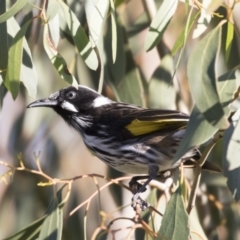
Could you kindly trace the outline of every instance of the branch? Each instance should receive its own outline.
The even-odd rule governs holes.
[[[197,163],[196,169],[195,176],[191,192],[189,199],[188,205],[186,210],[189,215],[191,211],[195,204],[196,195],[198,187],[200,182],[201,176],[201,170],[203,165],[207,159],[208,156],[212,149],[220,138],[222,138],[223,134],[223,133],[220,129],[214,136],[212,140],[207,146],[204,151],[201,157]]]

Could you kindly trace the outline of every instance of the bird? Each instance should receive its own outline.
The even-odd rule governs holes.
[[[58,114],[72,127],[80,134],[87,148],[101,160],[111,167],[126,174],[133,174],[138,176],[133,177],[129,184],[133,192],[132,205],[136,206],[141,193],[145,191],[147,186],[153,179],[179,167],[181,162],[185,165],[196,166],[196,162],[200,159],[201,155],[200,151],[196,148],[191,149],[182,158],[177,161],[172,160],[185,133],[189,118],[187,114],[174,110],[150,109],[141,107],[131,104],[114,101],[83,85],[79,85],[76,87],[70,86],[62,89],[50,95],[48,98],[40,99],[29,104],[26,108],[41,107],[46,107],[51,108]],[[206,161],[201,168],[215,172],[222,172],[214,163]],[[142,209],[148,208],[147,202],[141,201]],[[138,180],[143,178],[148,179],[141,185]]]

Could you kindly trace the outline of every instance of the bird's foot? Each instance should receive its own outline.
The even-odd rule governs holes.
[[[132,203],[131,205],[136,212],[137,206],[139,206],[142,211],[143,211],[147,210],[150,206],[150,204],[146,201],[142,199],[139,195],[140,194],[135,194],[132,198]]]
[[[142,184],[141,184],[137,181],[138,179],[138,177],[134,177],[130,180],[129,185],[129,186],[133,194],[134,194],[138,193],[141,188],[141,192],[145,192],[147,188],[142,186],[144,185]]]

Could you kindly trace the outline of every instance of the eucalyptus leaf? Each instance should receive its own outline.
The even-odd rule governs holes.
[[[232,46],[234,35],[234,25],[229,21],[228,20],[227,27],[227,34],[225,46],[225,59],[226,63],[227,63],[229,59]]]
[[[18,32],[14,38],[10,47],[9,52],[8,65],[6,75],[6,79],[5,77],[4,83],[7,89],[11,92],[13,99],[17,99],[16,98],[18,94],[20,81],[21,71],[21,70],[23,55],[23,42],[26,31],[31,21],[27,21],[23,26]]]
[[[161,64],[155,71],[149,82],[148,93],[148,100],[149,106],[150,108],[171,109],[176,109],[176,92],[173,85],[172,81],[173,63],[173,59],[171,55],[165,55],[161,62]]]
[[[6,12],[0,15],[0,23],[4,22],[11,18],[12,17],[18,12],[27,4],[28,0],[17,0]]]
[[[0,22],[0,57],[0,85],[2,84],[3,80],[5,77],[6,69],[7,69],[8,51],[8,39],[7,28],[7,24],[6,22],[2,22],[1,24]],[[6,2],[4,1],[0,1],[0,14],[4,13],[6,10]]]
[[[104,63],[104,59],[105,55],[104,50],[104,39],[102,38],[100,38],[98,42],[99,59],[100,65],[100,74],[98,88],[98,93],[100,93],[101,95],[102,91],[104,82],[104,70],[105,72]]]
[[[238,86],[238,82],[240,79],[240,69],[238,68],[236,68],[222,75],[218,78],[217,86],[221,104],[222,104],[222,106],[226,116],[229,116],[231,109],[231,104],[234,98],[234,94],[236,93]]]
[[[27,90],[29,95],[34,99],[37,91],[37,76],[34,65],[33,66],[33,61],[30,49],[26,40],[24,36],[23,38],[23,47],[22,52],[23,50],[22,56],[22,60],[20,72],[20,81],[23,83]],[[8,36],[9,34],[8,42],[11,43],[12,39],[10,38],[15,38],[17,33],[21,30],[15,18],[10,18],[7,22]]]
[[[58,52],[53,43],[49,34],[49,28],[48,24],[45,24],[44,29],[43,40],[43,44],[46,52],[49,58],[61,77],[70,84],[76,87],[77,87],[78,84],[76,80],[73,75],[69,72],[67,65],[64,59]]]
[[[62,213],[62,209],[60,209],[59,210],[58,203],[59,205],[57,197],[55,197],[52,202],[51,206],[48,210],[47,214],[41,227],[41,230],[39,234],[38,240],[61,240],[62,232],[62,220],[63,222]]]
[[[113,65],[113,62],[108,59],[112,59],[109,57],[113,55],[111,45],[112,37],[109,27],[105,38],[105,42],[106,54],[107,54],[106,59],[107,63],[106,65],[108,69],[109,73],[109,78],[106,78],[107,80],[109,79],[109,84],[113,86],[117,86],[124,77],[126,70],[126,54],[124,50],[125,46],[124,39],[124,30],[118,18],[116,23],[117,33],[118,38],[116,51],[116,61]]]
[[[90,42],[84,30],[81,25],[76,16],[71,10],[64,2],[59,0],[60,5],[63,12],[65,22],[66,22],[74,42],[80,54],[86,63],[88,67],[94,70],[96,70],[98,66],[98,59],[96,54],[92,47]]]
[[[46,17],[48,22],[54,19],[58,13],[60,8],[60,6],[57,0],[50,0],[52,1],[48,1],[46,12]]]
[[[184,156],[185,152],[186,153],[193,148],[200,145],[204,143],[212,137],[218,130],[219,129],[215,127],[210,124],[204,117],[195,105],[190,116],[189,122],[187,126],[186,131],[178,149],[174,157],[174,161],[177,161]]]
[[[240,133],[239,135],[240,129],[240,113],[239,110],[236,114],[238,119],[237,124],[231,123],[231,127],[227,129],[224,134],[223,145],[223,172],[227,179],[227,184],[232,194],[236,201],[240,201],[240,163],[239,159],[240,153]]]
[[[175,161],[179,160],[183,155],[191,149],[202,144],[208,140],[217,132],[218,128],[211,125],[204,117],[198,109],[196,105],[192,111],[186,130],[184,137],[181,142],[176,154],[174,158]],[[217,86],[221,103],[225,113],[228,116],[230,113],[230,105],[234,97],[234,94],[237,88],[237,80],[239,77],[239,70],[235,69],[226,73],[222,75],[218,79]]]
[[[112,41],[112,56],[113,62],[114,64],[116,60],[117,48],[117,28],[116,23],[117,25],[116,20],[117,22],[116,16],[114,2],[113,0],[110,0],[110,5],[111,21],[111,25]]]
[[[172,55],[175,55],[178,50],[184,45],[189,34],[192,28],[193,27],[198,15],[200,14],[198,13],[195,14],[195,15],[190,18],[189,24],[186,24],[185,28],[182,31],[174,45],[172,51],[171,50]]]
[[[135,104],[139,106],[143,106],[147,103],[145,103],[144,94],[144,90],[141,77],[139,72],[137,68],[134,68],[129,71],[126,74],[123,80],[119,83],[121,85],[117,86],[116,85],[116,90],[121,100],[121,101]]]
[[[207,10],[207,9],[212,1],[210,0],[203,0],[202,2],[201,13],[199,18],[197,22],[197,25],[193,32],[192,38],[195,39],[201,36],[207,29],[211,20],[211,15]]]
[[[220,6],[221,8],[222,2],[222,0],[213,0],[215,1],[210,1],[210,2],[207,7],[207,9],[206,9],[208,13],[212,14],[212,12],[216,11]]]
[[[47,216],[43,216],[43,217],[37,220],[31,224],[14,235],[8,238],[3,239],[5,240],[30,240],[37,239],[38,236],[43,222],[46,217]]]
[[[113,90],[116,96],[117,100],[122,102],[133,103],[140,106],[146,106],[146,100],[144,96],[144,89],[142,79],[140,75],[139,71],[135,64],[131,51],[129,50],[128,43],[124,41],[124,37],[125,31],[118,18],[117,25],[117,37],[118,35],[116,62],[113,64],[111,60],[112,53],[111,44],[111,34],[108,30],[105,40],[105,44],[107,56],[107,65],[106,63],[107,68],[106,72],[108,73],[106,80]]]
[[[63,219],[62,216],[62,209],[67,200],[68,200],[69,194],[68,194],[66,198],[62,200],[62,193],[63,189],[68,185],[66,184],[59,190],[58,190],[57,194],[52,200],[46,212],[46,215],[32,223],[28,226],[12,236],[5,239],[3,240],[30,240],[37,239],[39,240],[38,236],[39,236],[40,231],[45,232],[45,229],[48,229],[46,225],[48,225],[45,223],[47,223],[51,224],[50,230],[53,225],[52,225],[51,220],[56,219],[58,218],[58,222],[53,224],[57,225],[57,235],[53,235],[57,236],[56,240],[61,240],[62,224]],[[49,240],[54,238],[44,238],[45,240]],[[56,214],[56,210],[57,208],[58,217],[54,214]],[[56,216],[52,216],[51,213],[54,215]],[[42,226],[44,226],[43,228],[42,230]],[[53,236],[52,234],[50,237]],[[58,203],[58,205],[55,204]]]
[[[189,58],[187,69],[188,78],[190,87],[195,103],[199,110],[204,116],[209,123],[218,128],[225,129],[229,126],[227,118],[221,105],[217,89],[216,75],[215,70],[215,62],[218,55],[221,43],[221,34],[222,30],[221,26],[218,26],[209,33],[197,44]]]
[[[208,240],[208,239],[204,231],[203,226],[202,226],[200,221],[202,220],[200,218],[201,214],[201,210],[198,214],[198,210],[195,206],[191,211],[189,218],[189,226],[191,230],[190,235],[191,233],[191,238],[188,239],[195,240]]]
[[[157,239],[160,240],[170,239],[173,240],[185,239],[189,239],[190,232],[189,225],[189,218],[184,206],[181,194],[180,188],[178,188],[172,196],[169,202],[165,212],[162,220],[162,224],[158,233],[158,235]]]
[[[51,42],[56,50],[57,48],[59,43],[60,35],[59,21],[59,17],[57,13],[51,20],[51,21],[48,22],[49,30],[49,37],[51,38]]]
[[[163,2],[152,21],[149,31],[148,31],[145,43],[145,50],[148,51],[150,50],[157,45],[160,41],[163,35],[164,31],[169,23],[175,12],[177,8],[178,2],[178,0],[164,0]]]
[[[106,19],[109,7],[109,0],[100,0],[102,1],[94,0],[85,0],[84,3],[86,4],[84,4],[86,15],[87,20],[89,28],[90,36],[91,41],[94,46],[99,44],[98,43],[99,39],[102,38],[103,32],[102,34],[104,24]],[[113,7],[111,3],[111,8]]]

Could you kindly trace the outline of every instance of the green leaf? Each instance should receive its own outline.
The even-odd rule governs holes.
[[[186,153],[191,149],[204,143],[207,141],[217,132],[218,128],[211,125],[205,118],[198,109],[196,105],[192,111],[186,130],[186,132],[174,157],[174,161],[178,160]],[[230,112],[229,104],[231,103],[234,96],[233,95],[237,87],[237,78],[239,78],[239,70],[231,71],[224,74],[218,78],[217,87],[218,87],[219,95],[221,103],[226,115],[228,116]]]
[[[84,3],[87,21],[89,28],[89,36],[91,41],[93,45],[98,45],[98,44],[99,39],[101,39],[104,33],[103,32],[104,23],[105,23],[108,12],[109,6],[109,0],[100,0],[102,1],[94,0],[85,0]]]
[[[53,45],[55,49],[57,49],[59,42],[60,36],[59,19],[58,13],[56,16],[55,14],[55,18],[54,16],[51,21],[48,22],[49,32],[49,37],[52,39],[50,40]]]
[[[220,99],[220,101],[224,110],[226,116],[229,116],[230,112],[230,105],[232,102],[234,98],[234,95],[238,87],[238,83],[237,80],[240,80],[240,69],[236,68],[222,75],[218,78],[217,86]]]
[[[194,207],[191,211],[191,213],[189,217],[189,227],[191,230],[190,234],[191,234],[190,238],[188,239],[195,240],[208,240],[201,224],[201,212],[202,214],[201,209],[199,212],[197,207]]]
[[[228,62],[232,46],[234,35],[234,25],[229,21],[228,20],[227,27],[227,34],[225,46],[225,59],[226,63]]]
[[[62,213],[62,209],[59,209],[58,205],[58,201],[57,197],[54,197],[51,206],[48,210],[47,215],[42,225],[40,233],[38,239],[41,240],[61,240],[62,230],[62,220],[63,222]]]
[[[150,108],[171,109],[176,109],[176,92],[173,85],[172,81],[173,63],[173,59],[171,55],[166,55],[161,59],[161,64],[155,71],[149,82],[148,93],[148,103]]]
[[[187,214],[185,210],[185,207],[183,203],[180,188],[178,188],[174,194],[172,196],[169,202],[163,217],[162,222],[158,235],[157,240],[162,240],[169,239],[174,240],[185,239],[189,239],[190,231],[188,224],[189,226],[189,219]]]
[[[145,50],[148,51],[150,50],[158,44],[161,39],[163,35],[163,33],[169,23],[177,8],[178,2],[178,0],[164,0],[162,4],[156,14],[150,26],[150,28],[147,34],[146,40],[145,43]]]
[[[110,0],[110,6],[111,10],[110,8],[111,18],[111,25],[112,41],[112,58],[114,64],[116,60],[117,48],[117,30],[116,21],[117,21],[116,17],[115,8],[113,0]]]
[[[201,13],[199,19],[198,19],[196,28],[194,29],[192,38],[195,39],[201,36],[207,29],[212,17],[206,9],[207,9],[211,1],[207,0],[203,0],[202,2]]]
[[[99,81],[98,92],[101,93],[102,91],[104,80],[104,67],[105,51],[103,48],[104,28],[105,20],[106,22],[109,6],[109,0],[94,1],[90,0],[86,0],[84,5],[86,14],[87,21],[89,28],[89,37],[93,46],[95,47],[96,46],[99,52],[100,70],[100,76]]]
[[[60,6],[57,0],[50,0],[52,1],[48,1],[46,13],[46,18],[48,22],[49,22],[55,18],[59,11]]]
[[[69,72],[67,65],[65,61],[59,53],[52,42],[51,38],[49,34],[49,28],[48,24],[45,24],[44,27],[43,40],[43,44],[46,52],[49,58],[61,77],[67,82],[72,85],[76,87],[79,85],[73,75]]]
[[[0,24],[0,57],[0,85],[2,84],[3,80],[5,77],[7,67],[8,53],[8,42],[7,27],[7,23],[5,22],[1,23]],[[0,1],[0,14],[4,13],[6,10],[6,1]]]
[[[144,97],[144,89],[142,80],[139,71],[134,62],[132,54],[129,49],[128,43],[124,41],[124,34],[126,34],[125,30],[118,19],[117,24],[117,34],[118,38],[117,45],[117,56],[116,61],[114,65],[110,59],[112,54],[111,49],[111,34],[108,28],[108,30],[105,41],[105,46],[107,54],[106,60],[108,61],[106,65],[107,67],[106,72],[107,74],[106,79],[108,83],[114,92],[118,101],[121,101],[129,103],[133,103],[140,106],[146,106],[146,101]]]
[[[121,101],[135,104],[139,106],[144,106],[146,105],[144,97],[144,90],[141,77],[139,71],[135,66],[134,68],[128,71],[125,76],[119,84],[121,84],[119,86],[115,86],[115,90],[117,93]]]
[[[137,17],[133,23],[129,26],[127,26],[127,34],[129,42],[130,47],[134,53],[137,53],[139,51],[139,47],[137,43],[136,45],[136,41],[135,37],[144,30],[149,28],[149,18],[146,12],[143,12],[142,14]],[[124,22],[124,18],[121,14],[120,17]]]
[[[9,8],[9,10],[4,13],[0,15],[0,23],[4,22],[11,18],[12,17],[19,11],[27,4],[28,0],[17,0],[13,6]]]
[[[21,70],[23,55],[23,42],[26,31],[31,21],[27,21],[23,26],[18,32],[14,38],[10,47],[9,51],[8,66],[4,83],[6,87],[11,93],[14,100],[15,100],[18,94],[19,88]]]
[[[37,239],[39,232],[41,228],[43,222],[46,216],[43,216],[43,217],[39,219],[31,224],[14,235],[8,238],[4,239],[5,240],[30,240]]]
[[[117,34],[118,38],[116,51],[116,62],[114,63],[110,60],[112,55],[111,41],[112,36],[110,30],[110,28],[107,28],[107,33],[105,39],[105,45],[107,57],[106,56],[107,63],[106,65],[108,73],[108,77],[105,78],[108,82],[108,83],[113,89],[114,90],[117,97],[118,101],[120,101],[120,97],[119,99],[117,92],[117,87],[123,78],[124,78],[126,70],[126,56],[124,39],[123,34],[123,30],[118,17],[116,24],[117,22]],[[110,24],[110,19],[109,22]]]
[[[184,45],[185,45],[186,40],[189,34],[189,33],[194,25],[195,22],[199,14],[199,13],[198,11],[195,15],[190,18],[189,22],[182,31],[174,45],[172,50],[171,53],[173,55],[175,55],[178,50]]]
[[[217,89],[215,67],[215,60],[218,55],[221,43],[221,30],[222,28],[218,26],[205,36],[196,46],[193,50],[188,62],[187,70],[189,83],[190,87],[195,103],[199,110],[204,116],[209,123],[218,128],[225,129],[229,126],[227,118],[220,103]]]
[[[55,238],[54,239],[61,240],[62,224],[63,224],[62,219],[63,221],[62,214],[62,209],[67,200],[68,200],[69,194],[67,195],[65,199],[62,200],[62,193],[63,189],[68,185],[66,183],[57,193],[57,197],[58,198],[54,197],[49,206],[45,215],[41,218],[31,224],[17,233],[10,237],[3,240],[28,240],[39,239],[38,237],[41,230],[42,225],[46,225],[45,221],[46,221],[53,226],[50,222],[51,218],[52,219],[51,213],[53,213],[56,208],[56,202],[58,202],[58,207],[57,205],[58,213],[58,223],[56,223],[58,228],[57,231],[57,237],[59,238]],[[48,239],[53,239],[53,238],[44,238],[45,240]],[[44,229],[46,229],[46,226],[44,226]],[[54,215],[56,214],[55,212]]]
[[[105,63],[104,59],[105,57],[105,52],[103,38],[100,38],[98,44],[99,57],[100,67],[100,74],[98,86],[98,93],[100,93],[101,95],[102,91],[104,82],[104,77],[105,67],[104,69]]]
[[[222,0],[215,0],[213,1],[209,1],[209,3],[207,7],[208,8],[205,8],[209,14],[211,14],[215,11],[220,7],[221,7],[222,3]]]
[[[26,88],[28,92],[29,96],[33,97],[34,98],[36,94],[37,88],[37,75],[34,67],[30,49],[24,36],[23,41],[23,52],[21,68],[21,72],[20,79]],[[13,39],[17,36],[16,35],[20,30],[20,28],[15,18],[10,18],[7,22],[8,33]],[[11,44],[10,40],[12,39],[8,38],[8,40]]]
[[[51,38],[51,42],[55,48],[56,49],[57,49],[60,37],[60,30],[59,17],[58,13],[60,8],[60,6],[57,0],[52,0],[50,1],[49,1],[47,6],[46,17],[48,21],[49,30],[49,34]]]
[[[88,67],[94,70],[98,69],[98,60],[97,56],[95,52],[92,48],[91,44],[87,36],[80,23],[75,15],[65,3],[59,0],[59,2],[63,11],[65,18],[64,20],[66,21],[68,27],[74,42],[80,54],[86,63]]]
[[[240,150],[240,117],[239,111],[235,113],[237,120],[236,126],[234,126],[234,123],[231,123],[230,128],[227,129],[224,134],[223,143],[223,169],[224,175],[227,179],[227,184],[232,194],[236,201],[240,201],[240,164],[239,160]],[[233,118],[234,120],[234,115]]]
[[[208,140],[217,132],[218,128],[215,127],[210,124],[204,117],[198,109],[196,105],[192,111],[186,130],[186,131],[178,149],[174,157],[174,161],[177,161],[182,158],[185,154],[186,153],[193,148],[200,145]]]

